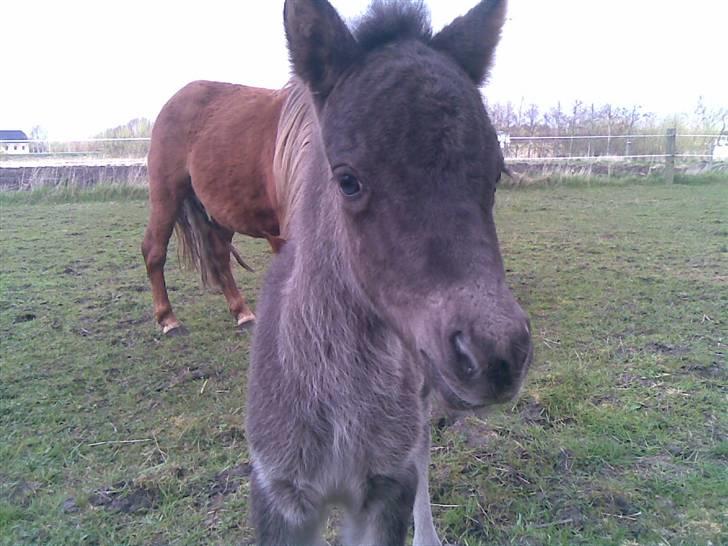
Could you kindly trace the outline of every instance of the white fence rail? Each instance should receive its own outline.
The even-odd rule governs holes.
[[[514,136],[502,133],[498,135],[506,159],[529,160],[536,161],[657,159],[671,156],[684,159],[728,160],[728,135],[710,134],[668,134],[590,135]],[[64,164],[79,162],[84,165],[95,158],[107,160],[114,158],[138,164],[145,160],[149,147],[150,138],[139,137],[135,138],[96,138],[65,141],[39,140],[16,140],[0,141],[0,166],[7,166],[7,162],[39,160],[44,158],[63,159]],[[25,145],[26,153],[19,153],[11,149],[17,145]],[[675,153],[668,153],[671,137],[675,144]]]
[[[511,136],[500,133],[499,137],[506,159],[526,161],[613,160],[654,160],[670,158],[686,160],[704,160],[723,161],[728,160],[728,135],[710,134],[678,134],[671,129],[665,134],[593,135],[526,136]]]
[[[672,128],[664,134],[516,136],[500,133],[498,137],[508,165],[522,165],[525,171],[544,164],[544,169],[575,165],[591,174],[601,172],[599,168],[582,167],[586,165],[609,165],[604,172],[613,173],[611,165],[647,165],[647,173],[659,168],[669,182],[673,179],[676,164],[704,164],[710,166],[717,162],[721,169],[728,168],[728,134],[679,134]],[[9,178],[8,172],[31,169],[48,172],[52,169],[91,168],[134,168],[134,177],[139,178],[139,168],[145,170],[150,138],[97,138],[68,141],[36,140],[0,141],[0,180]],[[26,153],[18,153],[17,149],[23,149]],[[45,174],[47,180],[52,175]]]

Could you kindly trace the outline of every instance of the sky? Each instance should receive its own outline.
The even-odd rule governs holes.
[[[86,138],[140,116],[154,118],[164,103],[183,85],[198,78],[280,88],[290,76],[282,24],[282,0],[32,0],[0,0],[0,129],[29,129],[40,124],[52,139]],[[577,101],[622,106],[638,105],[661,116],[693,111],[701,95],[710,107],[728,107],[728,54],[725,30],[728,19],[727,0],[510,0],[508,17],[489,82],[483,90],[489,101],[534,104],[545,107]],[[435,31],[468,10],[477,0],[427,0]],[[354,18],[365,10],[369,0],[331,0],[344,18]]]

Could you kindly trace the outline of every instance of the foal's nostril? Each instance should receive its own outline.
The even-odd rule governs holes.
[[[510,353],[512,361],[517,367],[518,371],[525,366],[527,366],[531,351],[531,339],[529,327],[527,325],[522,332],[512,338],[510,344]]]
[[[511,369],[511,365],[506,360],[495,358],[490,361],[487,373],[488,380],[496,392],[501,392],[509,390],[513,387],[513,375]]]
[[[458,372],[465,378],[469,378],[476,374],[477,368],[477,361],[469,348],[464,335],[462,332],[456,332],[451,338],[451,343],[453,347],[456,358]]]

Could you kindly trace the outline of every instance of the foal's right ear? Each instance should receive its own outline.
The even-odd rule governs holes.
[[[355,59],[358,49],[357,42],[337,12],[327,0],[286,0],[284,7],[284,23],[290,58],[294,71],[308,86],[318,107],[321,107],[343,73]]]

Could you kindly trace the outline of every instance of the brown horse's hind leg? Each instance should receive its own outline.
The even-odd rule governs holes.
[[[162,190],[150,182],[150,217],[141,248],[152,290],[155,317],[165,334],[172,335],[187,333],[185,329],[175,316],[168,295],[164,275],[164,268],[166,261],[169,240],[173,231],[177,216],[185,196],[184,192],[171,192]]]
[[[246,303],[244,298],[238,289],[231,268],[231,245],[233,233],[218,227],[210,231],[209,238],[219,284],[227,301],[230,312],[236,320],[239,328],[244,329],[254,324],[255,316]]]

